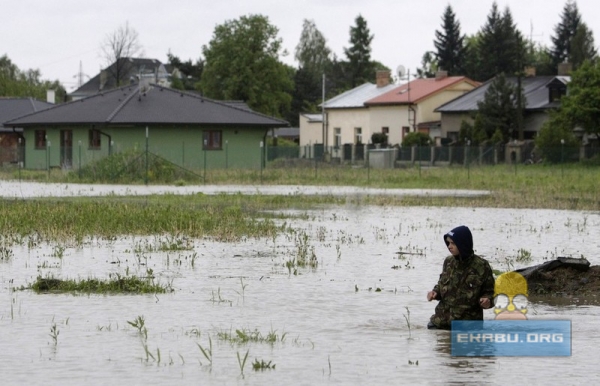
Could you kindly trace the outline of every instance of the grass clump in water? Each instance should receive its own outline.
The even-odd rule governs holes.
[[[161,293],[172,292],[172,286],[154,283],[153,279],[144,279],[133,276],[122,276],[118,274],[114,275],[111,274],[108,280],[101,280],[93,278],[78,280],[74,280],[68,279],[64,280],[51,277],[44,278],[40,276],[29,287],[21,289],[31,289],[38,293],[45,293],[52,292],[59,293],[70,292],[93,293],[108,294],[106,293],[117,294],[121,293],[132,294],[138,294]]]

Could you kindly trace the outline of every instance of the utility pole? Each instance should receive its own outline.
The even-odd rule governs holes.
[[[325,73],[323,73],[322,78],[322,141],[324,148],[324,153],[326,150],[326,141],[327,137],[326,132],[325,108],[325,85],[326,77]]]

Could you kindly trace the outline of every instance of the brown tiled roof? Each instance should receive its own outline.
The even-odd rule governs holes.
[[[381,105],[387,105],[410,104],[418,103],[422,100],[431,96],[451,86],[464,81],[476,87],[480,84],[464,76],[456,76],[454,77],[446,77],[441,79],[431,78],[422,78],[416,79],[410,82],[397,87],[377,97],[371,99],[365,102],[366,106]]]
[[[6,122],[10,126],[51,125],[71,125],[92,124],[115,125],[131,124],[154,125],[177,124],[179,125],[244,126],[278,127],[289,126],[286,121],[258,113],[230,101],[221,102],[203,97],[199,95],[154,85],[143,93],[137,84],[99,93],[79,100],[57,105],[49,109]]]

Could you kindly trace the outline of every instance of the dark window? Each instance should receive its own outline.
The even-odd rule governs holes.
[[[100,149],[101,147],[101,136],[100,131],[94,129],[90,129],[92,130],[89,130],[89,148],[92,149]]]
[[[549,91],[550,94],[549,99],[550,102],[559,101],[562,97],[562,96],[566,95],[566,88],[550,88]]]
[[[389,133],[389,127],[382,127],[382,133],[388,135]]]
[[[222,131],[218,130],[203,131],[203,150],[222,150]]]
[[[44,130],[36,130],[35,133],[35,148],[38,149],[45,149],[46,147],[46,131]]]

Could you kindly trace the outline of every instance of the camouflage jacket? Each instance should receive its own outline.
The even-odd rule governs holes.
[[[433,289],[437,294],[436,298],[439,302],[435,309],[435,313],[431,318],[431,322],[439,328],[449,329],[452,320],[483,320],[483,310],[478,302],[482,296],[490,299],[490,304],[493,305],[494,287],[495,282],[490,264],[484,259],[474,254],[464,261],[453,256],[449,256],[445,259],[442,272],[437,285]]]

